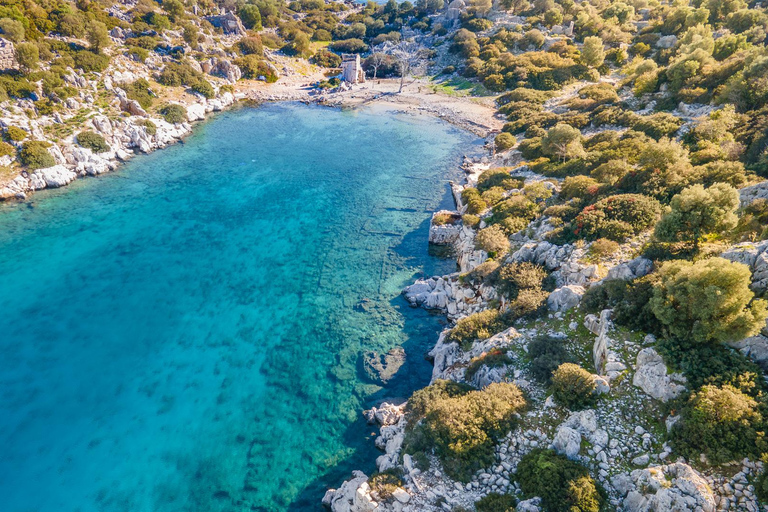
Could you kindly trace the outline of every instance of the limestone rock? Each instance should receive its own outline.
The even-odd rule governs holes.
[[[552,291],[547,299],[547,305],[549,310],[554,311],[566,311],[577,306],[585,292],[585,290],[582,286],[574,285],[568,285]]]
[[[751,337],[735,342],[731,342],[729,345],[741,351],[746,356],[750,358],[763,368],[763,369],[768,370],[768,337],[761,335]]]
[[[187,109],[187,117],[189,122],[193,122],[199,120],[205,119],[205,107],[200,104],[196,103],[188,106]]]
[[[667,465],[635,470],[628,475],[624,474],[616,475],[612,480],[614,487],[623,498],[623,510],[630,512],[641,512],[692,511],[714,512],[716,504],[715,498],[710,487],[705,479],[688,465],[681,462]]]
[[[76,173],[68,169],[62,165],[57,165],[49,168],[38,170],[34,173],[39,175],[47,187],[56,188],[67,185],[77,177]]]
[[[442,210],[432,214],[429,235],[429,243],[436,245],[448,245],[452,244],[459,238],[461,231],[461,215],[457,212]],[[442,223],[436,223],[436,219],[442,219]]]
[[[569,427],[562,425],[557,431],[552,444],[555,451],[560,454],[564,455],[570,459],[574,459],[578,456],[581,446],[581,434],[575,430]]]
[[[684,391],[686,379],[683,375],[677,373],[667,374],[667,368],[662,357],[657,353],[655,349],[649,347],[643,349],[638,353],[636,370],[633,380],[633,385],[642,389],[644,392],[652,397],[665,402],[678,396]]]
[[[378,408],[374,407],[363,412],[369,424],[377,423],[382,426],[394,425],[398,423],[404,412],[405,404],[395,405],[384,401]]]
[[[327,491],[322,501],[323,505],[329,508],[333,512],[373,512],[379,505],[371,498],[368,477],[360,471],[353,471],[351,480],[345,481],[339,489]]]

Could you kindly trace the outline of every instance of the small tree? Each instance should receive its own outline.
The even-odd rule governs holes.
[[[509,251],[510,245],[509,239],[507,236],[499,225],[493,225],[480,230],[476,237],[476,246],[487,252],[491,255],[499,256],[504,254]]]
[[[569,125],[560,123],[548,130],[546,134],[542,139],[542,149],[546,154],[557,157],[562,161],[572,158],[584,157],[585,153],[582,143],[582,136],[579,130]]]
[[[20,66],[27,72],[34,70],[38,66],[39,60],[39,50],[36,44],[31,42],[23,42],[16,45],[15,50],[15,57]]]
[[[401,76],[398,93],[402,92],[405,78],[409,75],[418,71],[423,68],[426,58],[426,49],[421,45],[413,41],[402,41],[396,45],[393,45],[390,50],[390,54],[396,59],[398,68]]]
[[[599,36],[590,36],[585,38],[581,54],[581,58],[585,65],[592,67],[598,67],[603,64],[605,57],[603,41]]]
[[[755,299],[750,287],[751,273],[746,265],[729,261],[723,258],[712,258],[693,263],[686,261],[675,261],[664,264],[659,272],[660,280],[654,288],[653,296],[649,302],[653,313],[671,337],[682,340],[688,339],[698,343],[734,341],[756,334],[765,324],[768,313],[765,300]]]
[[[552,395],[556,402],[575,410],[584,408],[590,405],[594,402],[596,385],[594,378],[588,371],[576,364],[570,363],[563,363],[552,373],[551,387]]]
[[[93,21],[89,23],[86,32],[86,37],[89,43],[91,50],[97,53],[101,52],[104,48],[108,47],[111,41],[105,24],[98,21]]]
[[[16,20],[9,18],[2,18],[0,21],[0,30],[4,36],[14,42],[19,42],[24,40],[25,34],[25,30],[23,24]]]
[[[502,132],[496,136],[494,140],[496,151],[499,152],[509,149],[515,145],[516,141],[514,136],[506,132]]]
[[[735,228],[738,222],[736,211],[739,205],[739,195],[736,189],[725,183],[718,183],[706,189],[700,183],[689,187],[673,197],[670,203],[670,209],[662,218],[655,228],[655,235],[658,240],[667,242],[686,241],[693,241],[694,250],[698,250],[701,238],[710,233],[716,233]]]
[[[372,53],[368,60],[373,70],[372,80],[375,81],[377,76],[378,71],[386,62],[394,44],[390,41],[385,41],[385,42],[373,48]]]
[[[256,5],[250,4],[245,4],[238,10],[238,14],[246,28],[256,30],[262,30],[262,21],[259,9]]]

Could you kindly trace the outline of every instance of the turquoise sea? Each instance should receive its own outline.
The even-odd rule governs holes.
[[[372,471],[377,451],[360,411],[385,398],[403,397],[429,381],[430,365],[422,358],[441,330],[441,319],[407,305],[398,292],[417,275],[453,272],[455,262],[431,257],[426,249],[430,212],[451,204],[447,180],[457,177],[461,154],[478,150],[474,137],[436,120],[372,111],[347,112],[298,104],[275,104],[226,112],[199,126],[186,142],[134,160],[116,173],[79,181],[63,189],[39,192],[26,202],[0,206],[0,509],[5,512],[54,511],[316,511],[326,486],[336,486],[355,468]],[[408,361],[384,388],[367,379],[360,365],[363,351],[383,351],[403,345]]]

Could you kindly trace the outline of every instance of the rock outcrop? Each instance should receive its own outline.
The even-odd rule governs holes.
[[[642,512],[693,511],[714,512],[716,505],[715,498],[711,489],[706,480],[687,464],[679,463],[675,463],[667,465],[658,466],[632,471],[629,475],[623,474],[615,476],[612,482],[617,491],[623,498],[623,510],[630,512]]]
[[[678,373],[673,373],[669,374],[663,359],[653,348],[648,347],[641,350],[638,354],[635,374],[633,380],[633,385],[639,387],[648,395],[663,402],[676,398],[684,391],[686,380],[684,376]]]

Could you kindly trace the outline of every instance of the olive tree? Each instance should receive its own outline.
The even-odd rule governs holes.
[[[98,21],[92,21],[88,26],[86,32],[86,36],[90,46],[90,49],[98,53],[109,45],[111,41],[105,24]]]
[[[593,67],[598,67],[602,65],[605,57],[603,41],[599,36],[590,36],[585,38],[581,54],[582,61],[588,66]]]
[[[739,195],[736,189],[725,183],[717,183],[706,189],[702,184],[692,185],[673,197],[670,203],[670,209],[662,218],[655,228],[655,235],[658,240],[668,242],[691,241],[694,245],[697,250],[702,237],[710,233],[717,233],[736,227],[738,220],[736,213],[739,203]]]
[[[16,45],[14,53],[17,61],[22,68],[28,72],[37,68],[39,61],[39,50],[37,44],[30,42],[23,42]]]
[[[572,158],[584,157],[585,153],[582,143],[582,136],[579,130],[569,125],[560,123],[548,130],[542,139],[541,143],[543,152],[551,156],[556,156],[562,161]]]
[[[676,261],[664,263],[659,272],[659,282],[654,286],[653,296],[649,302],[652,312],[662,325],[669,336],[681,340],[689,339],[698,343],[733,341],[756,334],[765,324],[768,313],[765,300],[755,298],[750,288],[751,274],[748,266],[717,257],[696,262]]]

